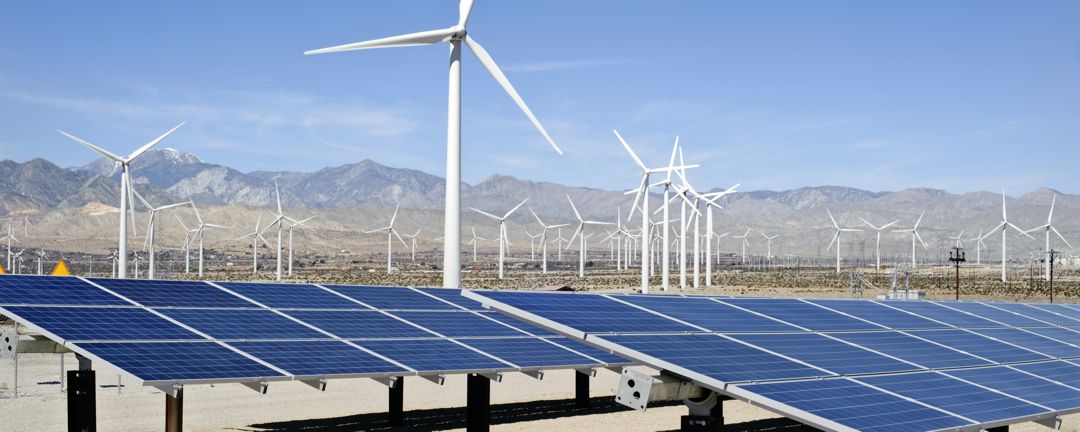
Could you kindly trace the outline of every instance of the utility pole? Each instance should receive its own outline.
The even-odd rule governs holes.
[[[1055,257],[1059,252],[1051,248],[1047,253],[1049,261],[1049,283],[1050,299],[1050,303],[1054,303],[1053,273],[1053,269]]]
[[[949,261],[954,263],[956,271],[955,288],[955,300],[959,300],[960,292],[960,264],[966,261],[965,256],[966,255],[962,247],[953,247],[950,253]],[[1051,303],[1052,301],[1052,287],[1051,289]]]

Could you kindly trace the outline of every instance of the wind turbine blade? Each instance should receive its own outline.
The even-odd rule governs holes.
[[[500,220],[500,218],[499,217],[494,215],[475,208],[470,207],[470,210],[474,211],[490,218],[494,220]]]
[[[305,219],[298,221],[293,224],[294,227],[302,225],[307,222],[313,219],[316,216],[312,216]]]
[[[1006,206],[1006,202],[1005,191],[1003,187],[1002,192],[1002,213],[1003,221],[1007,220]]]
[[[517,210],[529,200],[527,197],[525,200],[524,200],[516,206],[506,213],[502,219],[506,219],[507,218],[513,213]]]
[[[875,230],[881,230],[878,228],[876,227],[862,217],[857,218],[872,229]],[[881,229],[885,229],[884,225]]]
[[[142,155],[145,152],[171,134],[185,124],[187,122],[182,122],[171,129],[133,152],[126,158],[126,162],[130,162]]]
[[[464,28],[467,24],[473,5],[473,0],[461,0],[459,4],[459,16],[458,27]]]
[[[826,208],[828,215],[834,226],[838,231],[840,229],[835,219],[828,208]]]
[[[639,202],[641,199],[643,193],[648,193],[647,189],[647,182],[648,178],[647,174],[644,174],[641,183],[638,188],[635,192],[635,196],[632,203],[628,216],[627,221],[629,222],[632,218],[635,210],[639,209]],[[644,215],[645,209],[641,209]]]
[[[917,229],[918,226],[923,218],[925,214],[925,211],[923,211],[920,215],[915,224],[913,227],[913,229]]]
[[[635,163],[643,170],[648,170],[648,169],[641,160],[638,156],[629,145],[617,131],[613,129],[613,132],[617,138],[631,156]]]
[[[1049,226],[1052,222],[1052,218],[1056,202],[1056,195],[1057,194],[1053,195],[1052,202],[1048,216],[1047,223]]]
[[[1073,248],[1071,245],[1055,227],[1051,226],[1050,228],[1062,241],[1063,242],[1071,249]]]
[[[280,194],[279,185],[276,179],[275,179],[274,183],[275,189],[275,194],[278,213],[277,211],[279,218],[283,213]]]
[[[190,230],[187,226],[179,217],[179,216],[174,215],[179,224],[182,226],[185,231],[190,232]]]
[[[400,207],[399,203],[395,208],[395,210],[390,221],[389,227],[392,229],[393,226]]]
[[[132,188],[131,187],[133,195],[148,209],[153,210],[158,210],[160,209],[155,209],[136,191]]]
[[[409,247],[408,245],[397,232],[396,230],[391,230],[391,233],[400,241],[403,246],[407,248]]]
[[[917,238],[922,245],[924,249],[928,249],[928,248],[926,244],[921,237],[917,231],[913,231],[914,236]]]
[[[665,181],[670,183],[672,171],[675,163],[675,160],[679,146],[679,136],[676,136],[669,161],[668,168],[666,175]]]
[[[579,221],[579,222],[583,221],[581,216],[569,195],[566,195],[567,198],[569,202],[576,217]]]
[[[1007,225],[1025,236],[1034,240],[1034,237],[1019,228],[1011,223],[1007,222],[1006,223]]]
[[[523,100],[485,49],[469,35],[465,35],[464,41],[480,62],[514,101],[544,137],[555,151],[562,156],[562,150],[558,147],[539,121],[528,107]]]
[[[833,244],[837,242],[840,231],[836,231],[826,251],[830,251],[833,245]],[[744,240],[745,242],[745,236],[744,238],[743,236]]]
[[[305,51],[304,54],[309,55],[367,49],[412,46],[428,45],[443,41],[455,34],[459,30],[452,28],[442,29],[411,33],[372,40],[352,43]]]
[[[189,205],[188,204],[188,202],[184,202],[180,203],[176,203],[167,205],[154,209],[156,211],[168,210],[169,209],[176,208]]]
[[[61,130],[57,130],[58,132],[72,140],[81,144],[107,158],[118,162],[122,162],[124,160],[122,158],[107,151],[80,138],[76,137]]]
[[[882,230],[887,228],[899,222],[901,220],[897,219],[899,220],[895,220],[881,227]]]
[[[221,225],[213,224],[208,224],[210,223],[202,225],[205,227],[210,228],[228,229],[229,227]]]

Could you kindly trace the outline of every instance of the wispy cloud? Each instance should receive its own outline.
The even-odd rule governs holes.
[[[529,73],[559,71],[573,70],[617,66],[630,64],[631,62],[626,60],[606,59],[593,59],[591,60],[563,60],[523,63],[510,65],[505,68],[507,71],[521,73]]]

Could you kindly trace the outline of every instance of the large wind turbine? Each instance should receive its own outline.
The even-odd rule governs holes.
[[[707,197],[703,199],[706,209],[705,259],[706,286],[712,286],[712,262],[711,258],[712,250],[712,239],[714,235],[713,222],[713,208],[722,209],[722,207],[716,202],[721,198],[729,194],[734,193],[736,189],[740,184],[738,183],[725,190],[706,195]]]
[[[484,211],[473,208],[470,209],[485,216],[497,221],[499,225],[499,250],[498,273],[498,278],[503,280],[504,274],[504,263],[508,238],[508,233],[506,229],[505,220],[529,200],[527,198],[500,217]]]
[[[261,220],[261,212],[260,212],[253,232],[237,238],[233,240],[252,239],[253,263],[253,275],[258,273],[258,244],[260,240],[270,248],[269,242],[262,236],[262,231],[260,230]]]
[[[780,236],[778,234],[770,236],[766,235],[764,232],[758,231],[767,242],[767,253],[766,258],[770,260],[772,259],[771,248],[771,241]]]
[[[983,240],[999,230],[1001,231],[1002,241],[1001,277],[1001,282],[1007,282],[1007,274],[1006,269],[1007,263],[1006,232],[1010,227],[1022,234],[1030,238],[1035,239],[1031,235],[1011,223],[1007,219],[1006,200],[1004,188],[1002,191],[1002,222],[982,236]]]
[[[883,225],[879,227],[872,224],[866,220],[860,217],[859,219],[873,230],[876,231],[875,255],[876,259],[876,270],[880,270],[880,244],[881,232],[891,226],[899,222],[899,219],[893,221],[887,224]]]
[[[156,231],[155,227],[156,217],[158,212],[170,209],[188,205],[189,202],[176,203],[159,207],[154,207],[136,191],[132,188],[133,195],[148,209],[148,219],[147,232],[144,246],[148,249],[148,271],[147,275],[149,279],[155,279],[155,235]]]
[[[542,273],[547,273],[547,234],[550,229],[558,228],[560,230],[558,238],[562,239],[561,232],[561,227],[568,226],[568,224],[555,224],[549,225],[545,224],[531,208],[528,208],[542,229],[540,240],[542,251]],[[559,247],[560,257],[561,255],[561,242]]]
[[[304,54],[317,54],[375,48],[427,45],[443,42],[450,44],[448,122],[446,197],[444,227],[444,253],[443,286],[449,288],[460,288],[461,208],[460,197],[461,169],[460,164],[461,144],[461,47],[463,42],[545,138],[554,150],[561,155],[561,151],[488,53],[466,30],[467,24],[474,0],[461,0],[459,4],[459,21],[449,28],[408,34],[309,51]]]
[[[183,125],[183,122],[175,127],[136,150],[126,157],[118,156],[84,140],[61,130],[57,131],[72,140],[81,144],[110,160],[114,161],[116,168],[122,171],[120,193],[119,250],[118,254],[119,258],[117,278],[126,278],[127,272],[127,219],[132,192],[130,172],[130,164],[148,150]]]
[[[11,242],[14,241],[17,243],[22,243],[13,235],[13,229],[12,224],[9,219],[8,228],[8,232],[4,238],[7,242],[6,260],[7,262],[6,266],[6,270],[13,271],[13,255],[11,249]]]
[[[614,223],[588,220],[584,220],[568,194],[567,198],[578,222],[578,225],[567,246],[569,246],[573,241],[575,237],[579,237],[579,278],[584,278],[584,271],[586,252],[586,247],[587,237],[584,231],[585,225],[614,225]]]
[[[288,233],[288,258],[287,273],[290,278],[293,274],[292,267],[293,269],[293,233],[294,229],[300,227],[307,222],[314,218],[314,216],[298,221],[294,221],[289,217],[289,225],[287,229]]]
[[[863,230],[846,228],[840,228],[830,210],[826,209],[830,219],[836,231],[827,249],[827,251],[832,248],[833,244],[836,244],[836,272],[840,273],[841,258],[840,255],[840,247],[839,240],[841,232],[860,232]]]
[[[916,268],[917,264],[916,257],[916,239],[927,250],[927,246],[919,234],[917,230],[920,223],[925,214],[924,210],[918,218],[912,228],[908,229],[894,230],[894,233],[912,233],[912,269]]]
[[[409,246],[411,257],[411,261],[415,261],[415,253],[417,242],[417,238],[422,230],[418,229],[415,233],[410,235],[408,234],[403,234],[402,236],[410,239]]]
[[[213,228],[228,229],[225,226],[207,223],[204,222],[197,208],[193,202],[189,202],[196,217],[199,225],[193,229],[193,234],[191,238],[191,243],[197,238],[199,242],[198,261],[199,259],[198,274],[199,278],[203,277],[204,271],[204,233],[206,228]],[[186,247],[190,248],[190,244]]]
[[[397,205],[391,218],[388,226],[380,228],[364,231],[365,234],[370,234],[382,231],[386,231],[388,244],[387,255],[387,274],[390,274],[392,270],[392,241],[395,236],[407,248],[409,247],[394,228],[394,223],[400,207],[400,205]]]
[[[1044,276],[1046,280],[1050,280],[1051,257],[1049,253],[1050,249],[1050,235],[1051,231],[1055,234],[1072,250],[1072,246],[1052,224],[1053,213],[1056,202],[1056,195],[1054,195],[1052,201],[1046,224],[1031,229],[1026,232],[1029,233],[1040,230],[1045,230],[1044,266],[1045,274]]]

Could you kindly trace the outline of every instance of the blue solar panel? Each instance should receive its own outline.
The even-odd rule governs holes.
[[[1024,330],[1046,337],[1050,338],[1076,346],[1080,346],[1080,332],[1066,328],[1058,327],[1047,327],[1043,328],[1035,327],[1025,328]]]
[[[127,298],[146,306],[155,307],[242,307],[253,308],[258,306],[203,282],[195,281],[172,281],[129,279],[114,279],[92,278],[91,281]]]
[[[484,315],[495,320],[514,327],[518,329],[523,330],[533,335],[540,336],[555,336],[557,333],[516,319],[498,312],[486,312]]]
[[[409,289],[389,287],[367,286],[323,285],[327,288],[352,298],[377,309],[394,310],[456,310],[461,309],[453,305]]]
[[[0,305],[130,305],[130,303],[99,289],[77,278],[71,277],[37,276],[5,275],[0,278]]]
[[[883,432],[897,432],[926,431],[960,427],[972,423],[965,420],[868,387],[846,379],[829,379],[794,382],[739,386],[746,390],[860,431]]]
[[[425,338],[434,337],[431,333],[424,331],[399,320],[376,311],[297,311],[284,311],[286,314],[333,334],[338,337],[348,339],[389,338]]]
[[[1053,340],[1045,337],[1018,329],[979,329],[974,331],[982,335],[990,337],[1053,357],[1080,357],[1080,348]]]
[[[993,302],[986,304],[1002,309],[1053,325],[1070,326],[1080,326],[1080,321],[1064,316],[1025,304],[1015,303]]]
[[[611,364],[622,364],[631,363],[631,361],[611,353],[607,350],[600,349],[569,338],[560,337],[548,338],[551,341],[589,357],[597,359],[602,363]]]
[[[614,297],[620,300],[714,331],[729,332],[795,331],[799,331],[798,328],[718,302],[705,298],[658,296],[646,296],[626,295]]]
[[[500,323],[483,317],[468,311],[448,311],[446,312],[392,312],[392,314],[413,323],[447,337],[526,336],[520,331]]]
[[[795,299],[724,299],[723,302],[738,306],[796,325],[816,331],[865,330],[879,330],[883,327],[853,318]]]
[[[851,332],[833,333],[832,336],[862,346],[932,369],[959,367],[965,367],[991,364],[990,361],[980,359],[943,346],[939,345],[898,332]]]
[[[750,334],[730,335],[733,337],[751,344],[819,367],[840,375],[849,375],[920,370],[920,367],[877,354],[818,334],[802,333],[798,334]]]
[[[480,303],[474,300],[463,297],[460,289],[434,288],[413,288],[423,293],[437,297],[443,301],[447,301],[455,305],[465,309],[478,311],[485,310]]]
[[[77,345],[111,364],[146,381],[177,381],[219,379],[239,380],[278,377],[283,375],[252,360],[213,342],[173,342],[169,343],[85,343]]]
[[[923,301],[879,301],[879,303],[885,305],[913,313],[931,319],[949,324],[961,328],[975,328],[1004,327],[1004,325],[945,307],[935,303]]]
[[[635,332],[691,332],[699,330],[633,307],[596,295],[582,294],[513,292],[484,292],[485,297],[547,318],[586,333]]]
[[[630,336],[605,336],[603,339],[649,356],[680,366],[725,382],[752,381],[828,376],[830,373],[809,367],[743,344],[710,334],[699,334],[695,335],[652,335]]]
[[[895,309],[871,302],[860,300],[809,300],[810,302],[890,328],[899,330],[914,329],[949,328],[950,326]]]
[[[984,337],[980,335],[961,330],[926,330],[924,331],[912,331],[910,334],[931,340],[937,343],[997,362],[1003,363],[1042,360],[1049,359],[1046,356]]]
[[[355,302],[324,290],[314,285],[302,284],[279,284],[219,282],[218,285],[272,308],[301,308],[324,309],[369,309]]]
[[[505,369],[512,368],[512,366],[496,360],[447,340],[436,339],[432,340],[374,340],[358,342],[358,344],[389,358],[395,359],[409,367],[421,372],[442,372]]]
[[[307,341],[303,342],[235,342],[229,344],[243,351],[294,375],[326,376],[331,375],[357,374],[407,373],[408,370],[354,347],[338,341]]]
[[[298,339],[327,338],[329,337],[268,310],[230,310],[208,309],[163,309],[158,311],[182,323],[207,334],[216,339]]]
[[[1068,317],[1074,320],[1080,320],[1080,310],[1068,306],[1064,304],[1039,304],[1028,304],[1029,306],[1034,307]],[[1066,324],[1070,326],[1078,326],[1080,323],[1076,324]]]
[[[1016,396],[1025,400],[1058,410],[1074,409],[1080,407],[1080,391],[1006,367],[998,367],[967,369],[956,370],[943,372],[949,375],[970,381],[977,384]],[[1049,363],[1037,363],[1042,366]]]
[[[596,362],[561,347],[537,338],[483,338],[460,340],[465,344],[488,353],[506,361],[525,368],[536,367],[566,367],[595,365]]]
[[[1057,361],[1045,362],[1014,365],[1011,367],[1075,388],[1080,388],[1080,367],[1073,362]]]
[[[934,372],[903,374],[860,378],[856,380],[918,401],[982,423],[1019,418],[1048,412],[1048,410],[1000,393],[995,392]]]
[[[54,307],[30,307],[12,306],[5,308],[13,314],[67,341],[90,340],[196,340],[204,338],[172,323],[141,308],[126,308]]]
[[[969,302],[937,302],[940,304],[976,315],[981,317],[1008,325],[1021,327],[1026,326],[1046,326],[1046,323],[1041,322],[1000,309],[989,306],[981,303]]]

